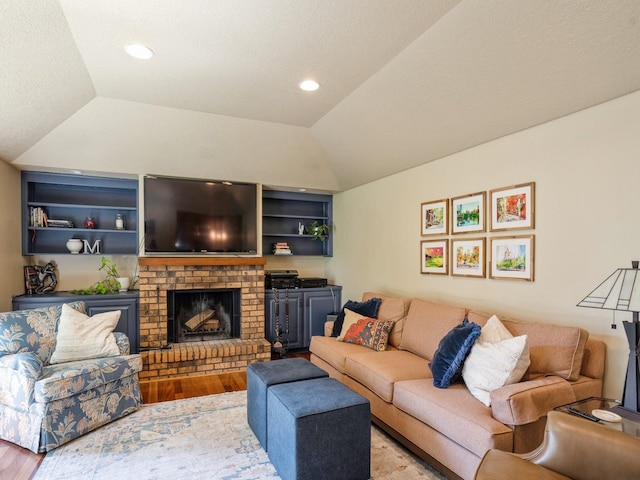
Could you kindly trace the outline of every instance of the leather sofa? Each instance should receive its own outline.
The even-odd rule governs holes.
[[[435,387],[429,364],[443,337],[466,318],[482,327],[492,315],[466,308],[435,303],[423,299],[394,297],[367,291],[362,299],[382,298],[376,318],[395,322],[385,351],[377,351],[355,344],[342,342],[326,335],[331,329],[329,324],[324,336],[312,336],[310,348],[312,362],[370,401],[373,420],[449,477],[471,479],[486,452],[493,449],[521,453],[531,451],[542,442],[547,413],[558,406],[593,396],[601,396],[605,357],[605,343],[588,339],[588,332],[582,329],[545,323],[522,322],[501,317],[501,321],[513,335],[527,335],[531,364],[519,382],[501,387],[491,392],[491,405],[487,407],[472,395],[462,382],[445,389]]]
[[[549,411],[543,443],[536,450],[524,455],[513,454],[497,450],[489,450],[482,460],[475,476],[475,480],[561,480],[601,480],[605,479],[626,480],[636,480],[640,475],[640,439],[634,436],[612,428],[562,412]]]
[[[113,332],[115,342],[114,353],[119,351],[119,355],[56,363],[51,361],[55,351],[60,319],[65,304],[28,310],[0,313],[0,438],[24,447],[36,453],[49,451],[82,435],[138,409],[142,403],[138,374],[142,367],[141,357],[137,354],[131,355],[129,339],[124,333]],[[77,312],[85,314],[85,302],[74,302],[69,305]]]

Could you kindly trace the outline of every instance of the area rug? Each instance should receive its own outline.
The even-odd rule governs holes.
[[[33,480],[66,480],[74,478],[85,480],[117,480],[190,479],[241,480],[280,479],[247,422],[246,413],[246,391],[242,391],[145,405],[132,414],[47,453]],[[423,479],[440,480],[445,478],[402,447],[376,427],[372,427],[372,480]]]

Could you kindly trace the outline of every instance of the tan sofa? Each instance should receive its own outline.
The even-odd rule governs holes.
[[[394,297],[368,292],[363,295],[363,301],[376,297],[382,298],[377,318],[395,321],[386,351],[378,352],[359,345],[341,342],[327,335],[312,337],[310,348],[312,362],[355,391],[369,399],[374,420],[428,460],[447,476],[471,479],[485,453],[491,449],[520,453],[531,451],[542,442],[547,413],[557,406],[593,396],[601,396],[605,357],[605,343],[588,339],[588,332],[580,328],[518,321],[504,318],[499,318],[514,336],[528,335],[531,364],[520,382],[491,391],[491,406],[487,407],[471,395],[462,382],[445,389],[435,388],[429,364],[443,336],[466,318],[482,326],[492,315],[463,308],[433,303],[424,300]]]

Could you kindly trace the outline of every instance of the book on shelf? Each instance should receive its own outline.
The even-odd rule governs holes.
[[[48,227],[48,220],[47,215],[43,208],[39,207],[30,207],[29,213],[30,215],[29,223],[31,227]]]
[[[292,252],[287,242],[278,242],[273,244],[273,254],[276,255],[292,255]]]
[[[41,207],[29,207],[29,226],[36,228],[44,227],[65,228],[74,228],[74,223],[68,220],[59,219],[55,219],[49,218],[45,210]]]

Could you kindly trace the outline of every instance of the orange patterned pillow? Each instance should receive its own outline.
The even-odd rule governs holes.
[[[343,342],[351,343],[364,346],[377,351],[385,351],[388,341],[390,332],[395,322],[390,320],[379,320],[366,317],[362,317],[350,325],[342,338]]]

